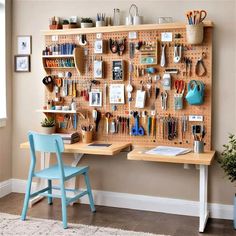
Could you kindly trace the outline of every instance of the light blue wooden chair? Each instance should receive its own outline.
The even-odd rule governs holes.
[[[67,205],[77,200],[84,195],[88,194],[90,204],[91,212],[96,212],[95,208],[92,194],[90,184],[88,173],[88,167],[73,167],[64,165],[62,159],[61,154],[64,150],[64,146],[62,138],[58,135],[48,135],[40,134],[33,132],[29,132],[28,136],[30,144],[31,161],[26,191],[21,217],[22,220],[25,220],[27,212],[29,200],[37,195],[48,196],[48,203],[52,205],[52,197],[61,198],[63,227],[67,229],[67,213],[66,209]],[[35,172],[36,158],[36,151],[42,152],[55,153],[57,158],[57,165],[55,165],[37,172]],[[84,176],[87,189],[79,194],[77,190],[67,189],[65,187],[65,182],[70,179],[78,175],[82,175]],[[31,189],[32,181],[33,177],[43,178],[48,180],[48,186],[34,193],[31,193]],[[55,179],[60,180],[60,187],[53,187],[51,181]],[[72,198],[66,197],[66,191],[73,191],[76,195]],[[56,189],[61,191],[61,194],[52,194],[52,189]]]

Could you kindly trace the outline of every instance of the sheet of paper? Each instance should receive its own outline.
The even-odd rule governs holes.
[[[187,148],[182,148],[167,146],[159,146],[146,152],[146,154],[158,155],[173,156],[181,155],[191,152],[191,149]]]
[[[109,98],[110,96],[110,103],[113,104],[124,104],[124,84],[111,84],[110,87]]]

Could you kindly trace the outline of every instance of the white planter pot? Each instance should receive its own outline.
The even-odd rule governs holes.
[[[81,23],[81,28],[88,28],[93,27],[93,23]]]

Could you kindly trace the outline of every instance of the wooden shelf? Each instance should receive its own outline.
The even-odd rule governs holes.
[[[56,113],[69,114],[73,114],[80,113],[78,111],[66,110],[68,111],[64,110],[49,110],[39,109],[37,110],[36,111],[36,112],[49,113]]]
[[[72,54],[68,55],[42,55],[42,58],[72,58],[75,56]]]
[[[50,70],[55,69],[73,69],[75,68],[79,74],[80,76],[84,71],[84,52],[82,47],[77,46],[73,51],[73,54],[71,55],[42,55],[42,61],[44,69],[47,74],[50,73]],[[71,67],[47,67],[46,64],[47,59],[56,59],[58,58],[73,58],[75,66]],[[53,29],[52,31],[54,31]]]
[[[67,29],[53,30],[43,30],[41,31],[43,35],[74,35],[79,34],[100,33],[104,33],[121,32],[136,31],[155,30],[159,30],[157,29],[164,30],[172,29],[185,28],[187,23],[183,23],[177,22],[176,23],[158,24],[150,24],[134,25],[128,26],[124,25],[118,26],[106,26],[102,27],[82,28]],[[213,27],[213,22],[211,21],[204,21],[204,26],[207,27]]]
[[[158,155],[146,154],[146,151],[150,150],[152,148],[136,148],[132,151],[128,153],[128,160],[150,161],[155,162],[165,162],[169,163],[188,164],[196,164],[209,165],[211,164],[213,160],[215,155],[215,151],[210,151],[198,154],[193,152],[182,155],[174,156],[166,156]]]
[[[74,69],[76,67],[43,67],[46,69]]]

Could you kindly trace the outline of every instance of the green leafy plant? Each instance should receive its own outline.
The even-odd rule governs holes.
[[[41,126],[44,127],[54,127],[55,125],[55,120],[53,118],[49,117],[50,118],[46,118],[41,122]]]
[[[69,21],[65,19],[64,21],[63,19],[63,25],[68,25],[69,23]]]
[[[93,23],[92,19],[90,18],[81,18],[81,23]]]
[[[229,140],[228,144],[223,145],[224,149],[218,161],[228,177],[231,182],[232,182],[236,181],[236,137],[234,134],[230,134],[229,136]]]

